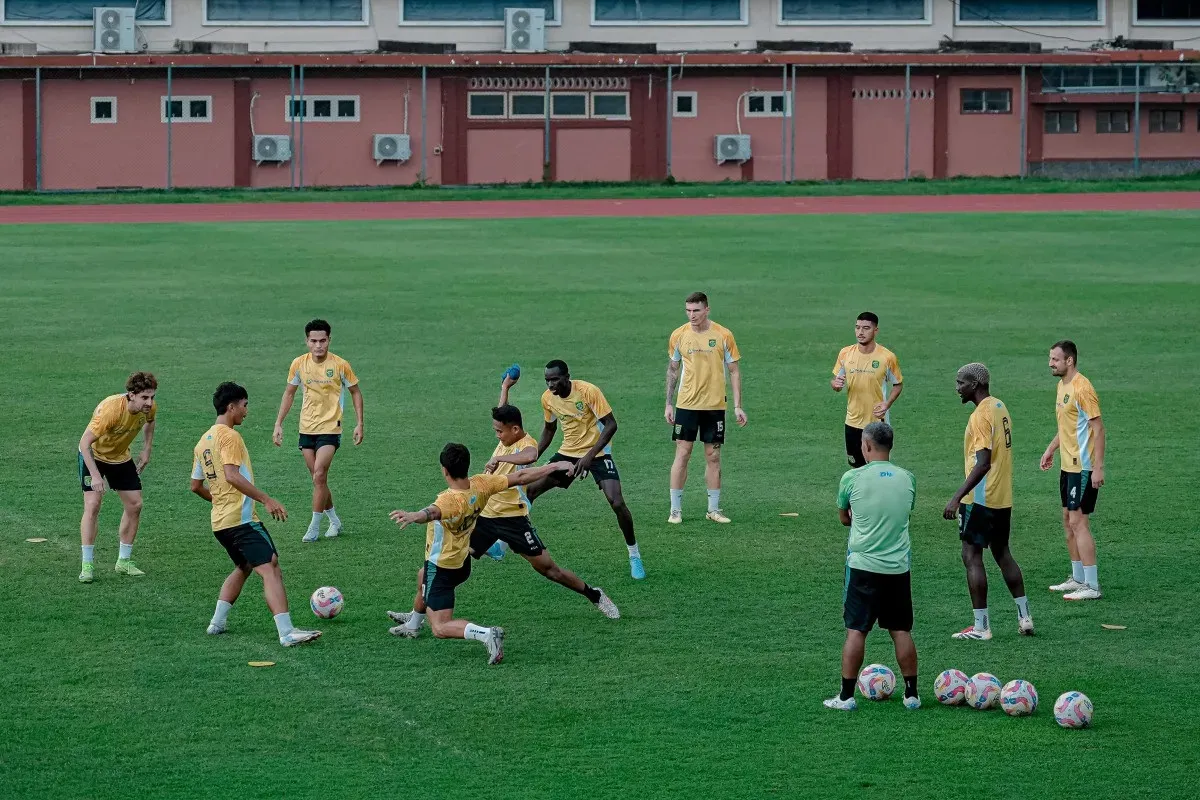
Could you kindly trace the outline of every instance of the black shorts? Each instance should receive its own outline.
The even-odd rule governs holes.
[[[1091,485],[1091,471],[1085,470],[1079,473],[1071,473],[1060,471],[1060,495],[1062,507],[1070,511],[1081,510],[1084,515],[1089,515],[1094,512],[1098,497],[1098,490]]]
[[[132,460],[114,464],[95,459],[98,470],[110,489],[117,491],[141,491],[140,477]],[[81,490],[85,492],[93,491],[91,487],[91,476],[84,462],[83,455],[78,453],[78,472]]]
[[[1004,549],[1009,544],[1012,508],[993,509],[976,503],[971,505],[960,505],[959,511],[960,521],[960,539],[981,548]]]
[[[694,442],[699,438],[702,443],[717,445],[724,444],[726,410],[698,410],[678,408],[675,411],[672,440]]]
[[[845,425],[845,439],[847,459],[849,464],[852,468],[857,468],[865,465],[866,462],[862,452],[862,439],[863,429],[853,427],[849,425]]]
[[[424,567],[424,580],[421,588],[423,598],[428,610],[437,611],[455,608],[455,589],[470,577],[471,565],[469,558],[460,568],[439,567],[427,561]]]
[[[250,522],[233,527],[215,531],[214,535],[217,540],[226,550],[233,563],[240,568],[252,568],[270,563],[273,557],[277,555],[277,551],[269,534],[260,522]]]
[[[605,481],[620,481],[619,473],[610,454],[600,453],[593,460],[590,466],[589,471],[598,486]],[[566,461],[574,464],[579,462],[580,457],[569,456],[555,453],[547,463]],[[564,487],[571,485],[572,480],[564,473],[555,473],[560,485]]]
[[[312,450],[316,451],[322,447],[331,445],[336,449],[340,447],[341,434],[309,434],[301,433],[299,436],[299,450]]]
[[[848,567],[844,601],[844,620],[846,629],[869,632],[877,621],[881,628],[892,631],[911,631],[913,626],[913,607],[911,593],[910,572],[899,574],[881,574]]]
[[[498,541],[503,541],[515,552],[520,555],[534,557],[546,550],[527,516],[519,517],[480,517],[477,521],[470,539],[471,556],[477,559],[481,557]]]

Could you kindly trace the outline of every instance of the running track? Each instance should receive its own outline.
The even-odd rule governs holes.
[[[751,197],[602,200],[576,200],[340,202],[204,203],[0,206],[0,224],[345,221],[578,217],[683,217],[729,215],[935,213],[1150,211],[1200,210],[1200,192],[1131,192],[1115,193],[906,196]]]

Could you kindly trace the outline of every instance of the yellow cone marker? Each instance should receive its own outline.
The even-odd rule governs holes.
[[[47,541],[47,539],[43,537],[36,537],[32,538],[27,538],[26,541],[30,543],[43,543]]]
[[[263,667],[270,667],[275,665],[275,662],[271,661],[249,661],[248,664],[250,667],[254,667],[258,668]]]
[[[1122,625],[1108,624],[1101,623],[1101,627],[1108,630],[1127,630],[1127,627]]]

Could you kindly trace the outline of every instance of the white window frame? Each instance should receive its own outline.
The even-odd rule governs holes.
[[[964,27],[979,27],[990,28],[1014,26],[1041,27],[1054,27],[1058,28],[1069,27],[1087,28],[1092,27],[1103,27],[1107,25],[1106,12],[1106,2],[1102,0],[1096,0],[1098,11],[1098,19],[1089,21],[1057,21],[1035,20],[1007,20],[999,21],[972,19],[962,20],[962,9],[959,3],[955,1],[954,25]]]
[[[187,115],[170,119],[171,124],[211,123],[213,119],[213,103],[212,96],[173,96],[161,95],[160,100],[160,118],[163,123],[167,123],[167,100],[174,102],[178,101],[183,103],[183,108]],[[205,101],[207,105],[207,117],[190,117],[190,103],[194,101]]]
[[[362,11],[359,21],[322,21],[318,20],[308,21],[256,21],[252,20],[242,21],[235,21],[213,20],[209,17],[208,8],[209,0],[202,0],[202,26],[207,27],[365,27],[370,25],[370,0],[361,0]]]
[[[499,91],[469,91],[467,99],[467,119],[492,120],[508,119],[509,104],[507,92]],[[498,115],[476,115],[471,113],[471,106],[470,101],[471,97],[476,95],[493,96],[500,96],[504,101],[502,106],[503,112]]]
[[[745,92],[742,97],[741,110],[744,117],[749,119],[760,118],[775,118],[790,117],[792,113],[792,90],[786,92],[769,90],[756,91]],[[770,97],[783,95],[785,108],[784,112],[775,112],[770,110]],[[749,107],[751,97],[764,97],[766,110],[762,112],[752,112]]]
[[[854,27],[871,26],[884,27],[907,26],[929,26],[933,24],[933,11],[932,6],[933,0],[925,0],[923,18],[919,20],[843,20],[839,19],[821,20],[788,20],[783,17],[783,2],[776,3],[776,24],[780,26],[793,26],[828,27],[835,26]]]
[[[672,116],[678,118],[694,118],[698,116],[698,92],[694,91],[674,91],[672,99]],[[692,101],[692,112],[680,112],[678,109],[678,97],[690,97]]]
[[[591,100],[590,93],[585,91],[560,91],[551,93],[551,119],[589,119],[591,110]],[[585,100],[585,106],[584,113],[580,115],[568,114],[559,114],[554,112],[554,97],[583,96]]]
[[[718,27],[749,26],[749,0],[740,0],[740,20],[697,21],[681,20],[676,21],[668,20],[646,20],[598,21],[596,17],[595,0],[588,0],[589,6],[590,25],[594,27]]]
[[[406,21],[404,14],[404,0],[398,0],[398,27],[504,27],[504,20],[494,21]],[[545,27],[560,27],[562,23],[563,10],[562,5],[563,0],[554,0],[554,20],[545,22]],[[511,7],[518,8],[523,7],[519,1],[515,0]]]
[[[1007,87],[975,87],[963,87],[959,89],[958,101],[959,115],[974,116],[1005,115],[1014,113],[1014,91]],[[966,91],[982,92],[981,101],[984,107],[980,110],[976,111],[963,110],[963,96]],[[1008,98],[1007,109],[998,111],[988,109],[986,95],[991,92],[1000,93],[1006,93]]]
[[[91,28],[94,24],[94,20],[80,20],[60,21],[48,20],[44,21],[32,20],[6,20],[6,0],[0,0],[0,26],[13,27],[62,27]],[[165,0],[164,19],[160,21],[140,21],[136,23],[138,27],[166,27],[172,25],[172,8],[173,0]],[[129,3],[129,7],[133,6],[132,0],[124,0]],[[121,3],[113,3],[114,7],[120,7]]]
[[[284,121],[289,123],[293,121],[292,106],[294,101],[304,101],[304,117],[295,117],[296,122],[303,120],[303,124],[322,123],[356,123],[361,121],[361,95],[306,95],[285,95],[284,114]],[[333,115],[329,117],[315,117],[312,113],[312,104],[316,101],[330,101]],[[355,115],[351,117],[341,117],[336,114],[338,101],[353,100],[355,104]]]
[[[507,118],[520,120],[541,119],[545,119],[545,92],[529,91],[516,91],[507,93]],[[519,114],[515,112],[513,101],[518,96],[535,96],[541,98],[543,103],[543,108],[542,112],[535,114]],[[496,117],[478,117],[482,119],[493,118]],[[476,92],[472,94],[480,94]]]
[[[118,121],[118,99],[114,96],[92,96],[89,103],[90,109],[90,122],[93,124],[116,124]],[[112,118],[97,118],[96,113],[96,105],[100,102],[106,102],[111,103],[112,111]]]
[[[588,108],[589,118],[601,120],[631,120],[630,93],[627,91],[597,91],[589,93]],[[625,115],[607,115],[597,114],[595,110],[595,98],[604,96],[619,96],[625,99]]]

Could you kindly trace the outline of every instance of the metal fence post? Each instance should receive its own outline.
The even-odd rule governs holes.
[[[782,116],[781,145],[781,182],[787,182],[787,144],[789,119],[794,110],[788,92],[788,68],[786,64],[782,68],[783,98],[784,106],[784,112]]]
[[[672,175],[672,144],[674,105],[673,94],[673,68],[668,64],[666,87],[666,134],[665,138],[666,162],[666,178],[670,179]]]
[[[544,110],[544,149],[543,182],[548,182],[550,175],[551,141],[551,75],[550,66],[545,67]]]
[[[1140,177],[1140,123],[1141,101],[1141,63],[1135,66],[1135,92],[1134,115],[1134,155],[1133,159],[1134,177]]]
[[[909,181],[911,174],[911,103],[912,99],[911,78],[911,64],[905,64],[905,107],[904,112],[905,116],[904,131],[904,180]]]
[[[166,136],[166,188],[169,192],[173,188],[172,177],[172,151],[173,141],[172,134],[173,130],[172,119],[173,72],[172,66],[168,64],[166,75]]]
[[[426,135],[427,127],[427,66],[422,66],[421,71],[421,121],[420,146],[421,150],[420,157],[420,183],[424,184],[428,181],[426,172],[427,164]]]
[[[298,148],[299,170],[299,178],[298,185],[300,189],[304,189],[304,127],[306,115],[306,103],[304,97],[304,75],[305,65],[300,63],[299,70],[299,100],[302,111],[299,122],[299,144]]]
[[[1028,123],[1027,116],[1028,97],[1027,92],[1027,77],[1026,66],[1022,64],[1020,72],[1020,100],[1021,104],[1020,113],[1020,178],[1024,179],[1027,175],[1028,167],[1028,151],[1027,147],[1028,135],[1027,127]]]
[[[288,103],[287,112],[290,119],[289,145],[294,146],[297,144],[296,131],[295,100],[296,96],[296,64],[290,65],[290,91],[287,103]],[[289,189],[296,189],[296,163],[294,158],[289,160],[289,170],[290,174],[289,185]]]
[[[36,191],[41,192],[43,188],[43,134],[41,70],[39,66],[35,72],[35,153]]]
[[[796,121],[795,110],[793,107],[793,114],[791,122],[790,135],[789,179],[789,181],[794,181],[796,173],[795,164],[795,155]],[[793,95],[793,102],[795,101],[796,75],[797,65],[793,63],[791,66],[791,80]]]

